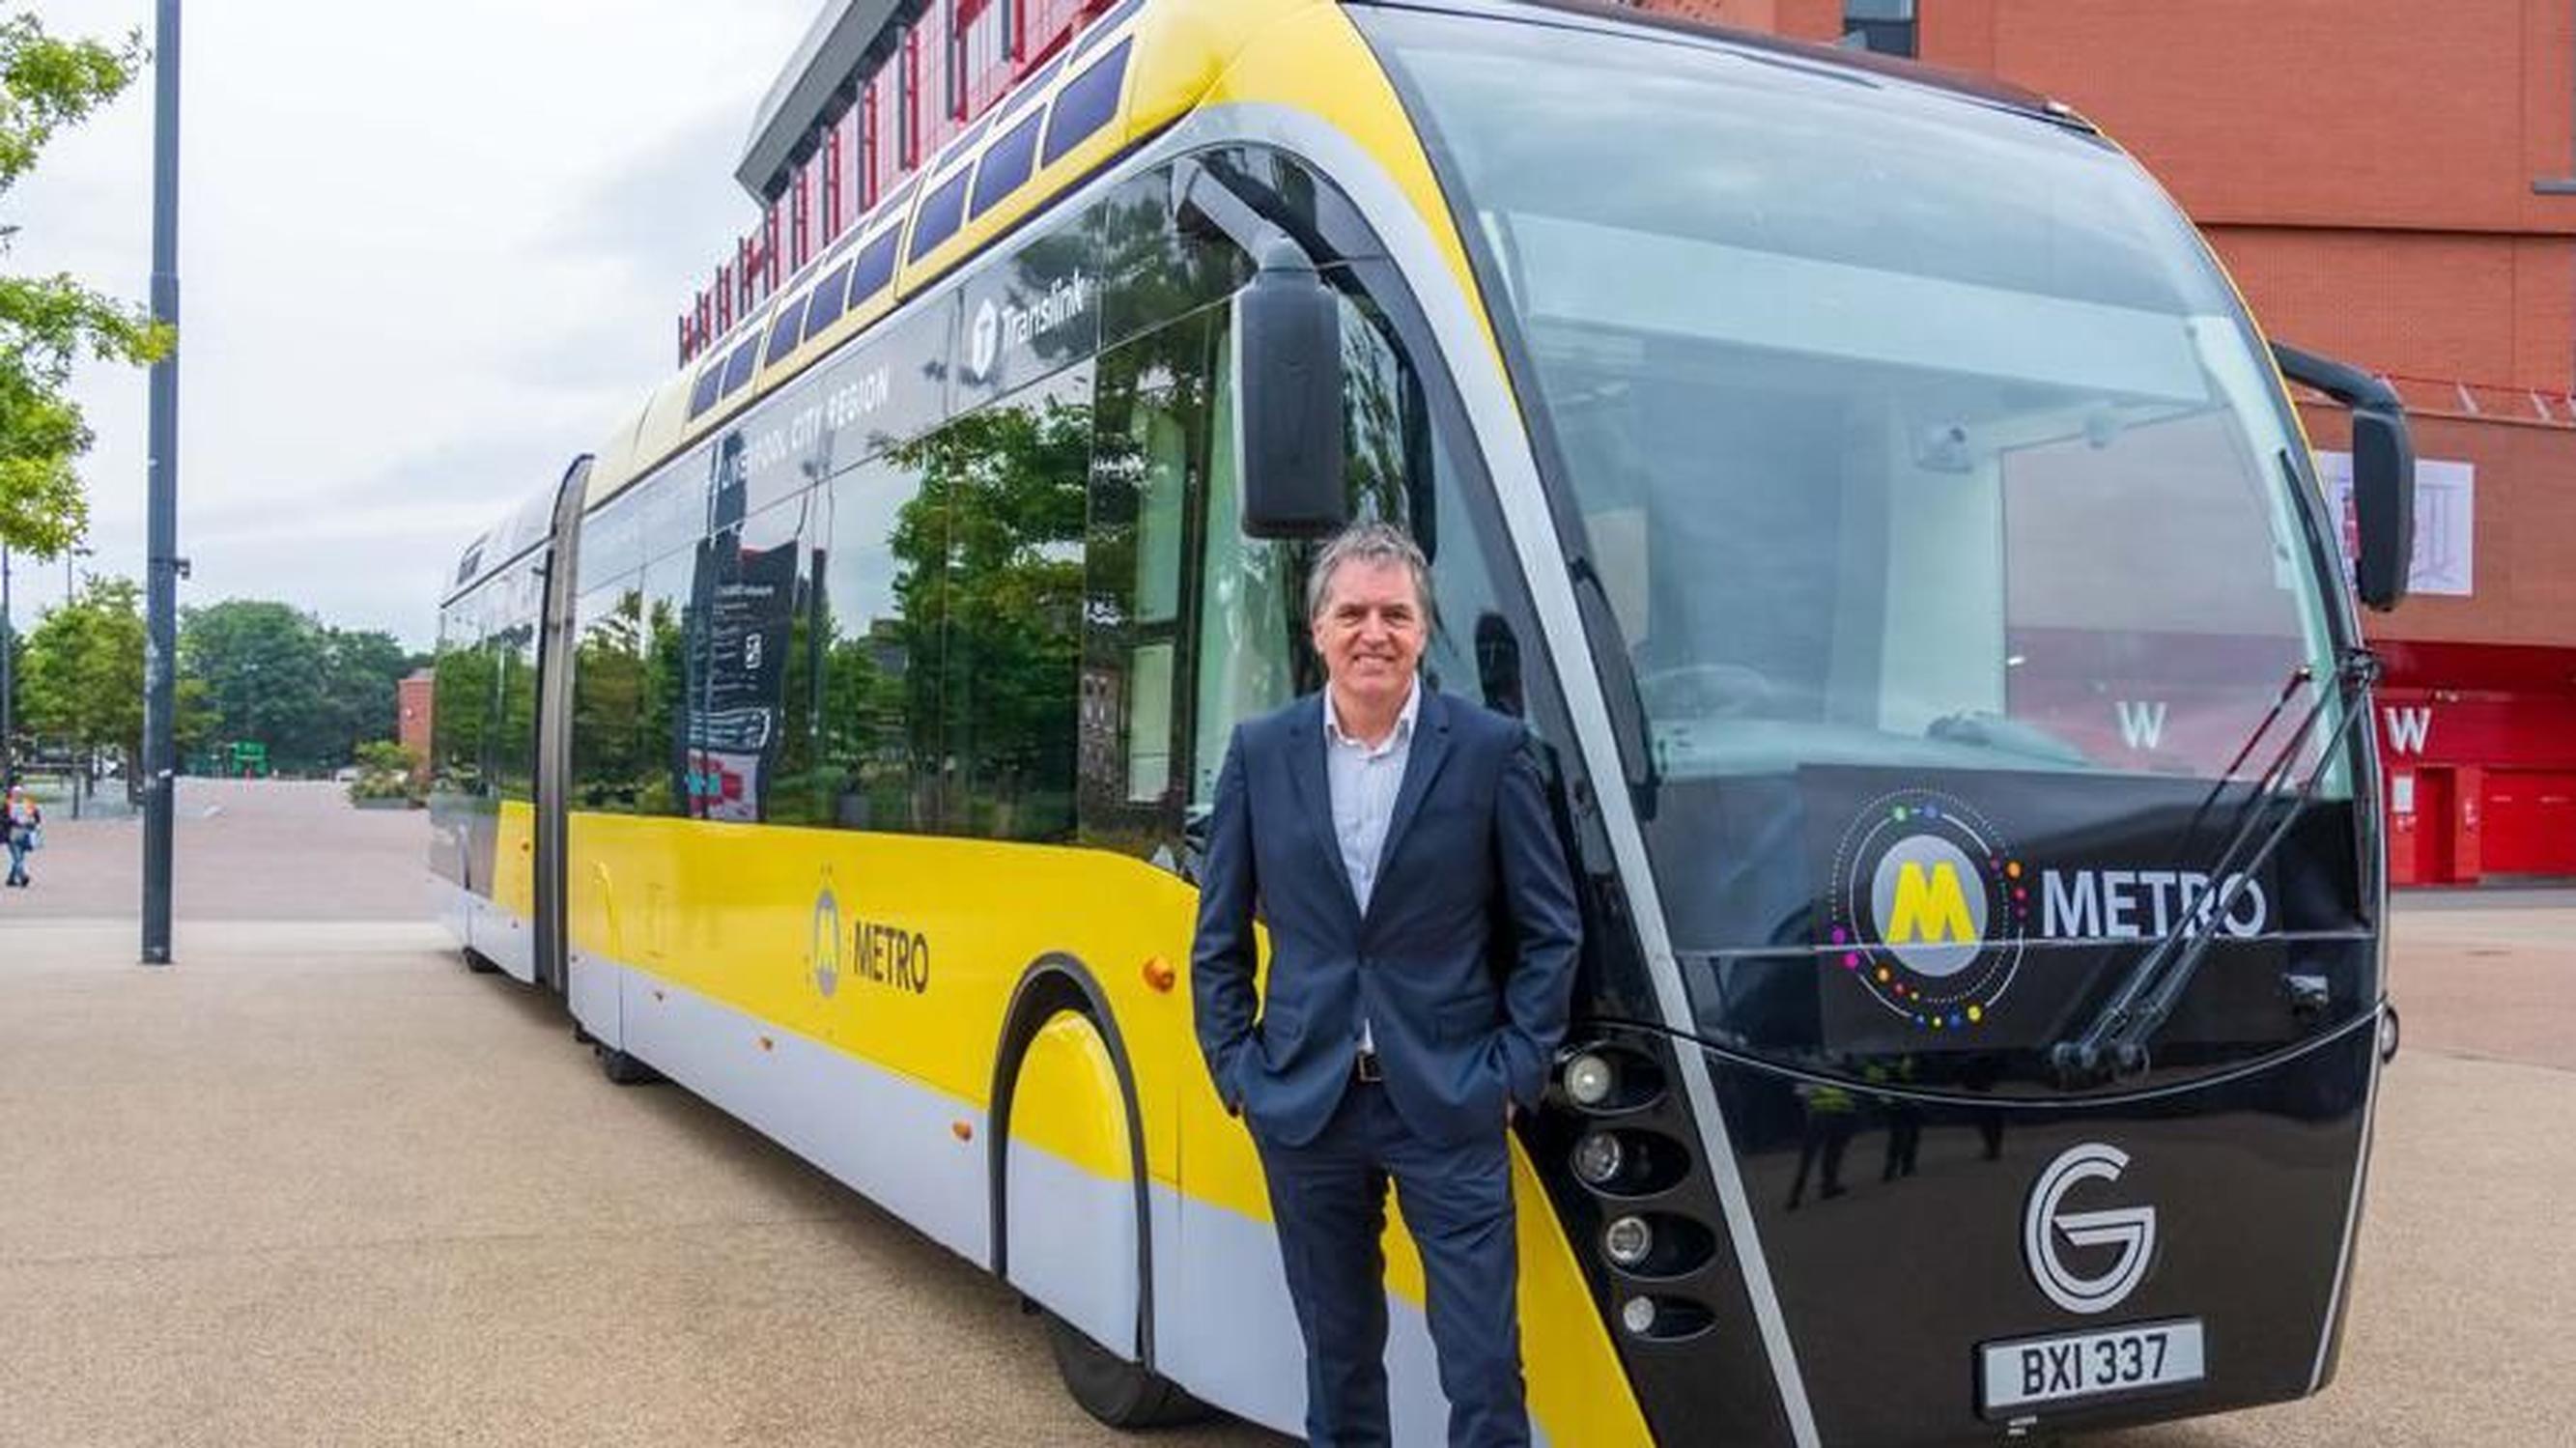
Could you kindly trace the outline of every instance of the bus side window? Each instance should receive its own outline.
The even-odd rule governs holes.
[[[1397,345],[1382,314],[1372,302],[1344,297],[1342,308],[1347,463],[1353,516],[1385,519],[1405,526],[1432,565],[1434,626],[1421,662],[1425,685],[1516,717],[1527,715],[1522,641],[1499,601],[1489,565],[1489,549],[1501,547],[1486,517],[1470,512],[1458,464],[1433,426],[1419,376]]]
[[[690,602],[696,543],[684,540],[643,567],[637,610],[639,739],[635,752],[626,762],[620,785],[639,812],[654,815],[685,815],[688,792],[684,762],[693,628],[697,628]],[[691,541],[698,525],[672,536]]]
[[[533,800],[537,682],[536,663],[536,618],[542,606],[541,552],[517,562],[496,584],[496,598],[503,611],[504,623],[492,636],[498,679],[499,716],[494,737],[497,791],[504,800],[523,802]]]
[[[1091,471],[1080,740],[1081,818],[1085,842],[1142,857],[1154,857],[1174,840],[1180,821],[1180,761],[1188,664],[1184,645],[1191,583],[1185,566],[1192,499],[1205,493],[1213,399],[1210,351],[1217,330],[1205,310],[1121,345],[1100,357]]]
[[[724,820],[802,822],[812,811],[800,793],[807,782],[810,710],[798,696],[799,687],[810,694],[810,675],[795,666],[794,636],[803,549],[813,494],[809,492],[784,499],[715,534],[700,560],[709,573],[703,643],[693,656],[704,673],[692,730],[693,816]]]
[[[487,669],[489,656],[483,646],[482,595],[479,590],[450,605],[442,619],[440,644],[435,667],[433,724],[436,765],[433,788],[462,797],[479,797],[484,785],[480,770],[484,723],[483,700],[492,692]]]
[[[572,777],[571,806],[588,811],[627,812],[634,808],[633,784],[638,737],[640,677],[637,619],[638,589],[631,576],[606,582],[578,600],[576,616],[574,691],[571,723]]]
[[[947,549],[946,520],[916,471],[880,457],[831,478],[814,526],[820,555],[814,569],[824,591],[815,626],[821,637],[816,771],[824,782],[827,821],[842,828],[894,832],[931,832],[940,818],[941,722],[939,708],[944,579],[938,563]]]
[[[1193,815],[1212,805],[1215,784],[1234,725],[1285,705],[1299,693],[1299,649],[1306,647],[1301,597],[1302,563],[1285,543],[1247,538],[1240,527],[1240,485],[1234,449],[1235,336],[1224,309],[1209,314],[1217,334],[1208,352],[1210,364],[1202,580],[1195,653],[1197,661],[1190,798]]]
[[[889,455],[922,476],[922,503],[945,517],[946,545],[923,559],[943,576],[945,602],[938,684],[944,742],[942,831],[972,838],[1060,842],[1072,836],[1085,516],[1092,428],[1090,368],[1075,367],[962,417]]]

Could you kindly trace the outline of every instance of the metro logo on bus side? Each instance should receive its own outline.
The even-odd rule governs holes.
[[[1862,809],[1840,839],[1830,866],[1822,943],[1829,961],[1888,1010],[1926,1031],[1969,1031],[1986,1024],[2013,984],[2031,940],[2146,940],[2160,937],[2192,913],[2225,909],[2216,922],[2221,932],[2241,938],[2259,935],[2267,927],[2269,900],[2259,882],[2234,874],[2214,883],[2207,873],[2176,869],[2038,868],[2021,856],[1997,825],[1961,799],[1941,791],[1917,788],[1884,793]]]
[[[925,934],[864,920],[845,921],[828,872],[814,904],[809,941],[809,982],[825,1000],[835,998],[844,975],[916,995],[927,994],[931,984],[931,950]]]

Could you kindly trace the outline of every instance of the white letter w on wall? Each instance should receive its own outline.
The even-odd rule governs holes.
[[[2114,704],[2123,741],[2131,750],[2152,750],[2159,746],[2168,713],[2168,704],[2162,701],[2153,702],[2118,700]]]
[[[2390,707],[2384,710],[2389,745],[2393,753],[2422,755],[2427,743],[2431,721],[2430,706]]]

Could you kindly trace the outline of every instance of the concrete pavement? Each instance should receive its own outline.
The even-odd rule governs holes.
[[[132,823],[52,823],[35,888],[0,901],[0,1445],[1115,1442],[1062,1395],[1039,1330],[991,1280],[682,1091],[607,1087],[549,1004],[498,979],[467,975],[418,916],[422,818],[349,812],[329,787],[190,784],[182,798],[179,968],[134,966]],[[2540,896],[2403,906],[2396,983],[2408,1045],[2384,1083],[2378,1145],[2341,1380],[2318,1400],[2088,1441],[2095,1448],[2221,1448],[2222,1444],[2555,1444],[2576,1421],[2556,1386],[2576,1375],[2576,1255],[2563,1250],[2562,1201],[2576,1184],[2576,907]],[[1156,1438],[1171,1445],[1275,1444],[1268,1434],[1224,1422]]]

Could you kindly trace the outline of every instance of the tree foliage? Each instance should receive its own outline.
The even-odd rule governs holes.
[[[256,741],[266,746],[272,765],[285,773],[331,769],[352,759],[361,743],[382,738],[395,721],[398,681],[411,669],[411,658],[387,633],[336,629],[282,601],[230,600],[185,612],[180,631],[179,672],[202,685],[213,738],[223,742]]]
[[[121,751],[128,760],[139,755],[143,716],[144,625],[139,591],[131,579],[92,577],[73,604],[48,611],[29,636],[20,684],[20,706],[27,726],[41,736],[66,744],[85,754],[105,750]]]
[[[75,463],[91,446],[94,434],[65,390],[75,363],[84,355],[131,364],[146,364],[166,354],[174,339],[169,329],[152,323],[148,311],[92,291],[65,273],[47,277],[0,277],[0,544],[41,556],[55,556],[71,546],[86,528],[87,508]],[[32,13],[0,15],[0,195],[28,172],[59,129],[79,123],[126,88],[144,59],[139,36],[128,35],[121,45],[51,36]]]
[[[110,754],[125,763],[125,778],[135,780],[143,727],[145,629],[140,588],[130,579],[92,575],[73,602],[47,612],[25,640],[19,675],[21,717],[26,727],[48,743],[64,746],[83,758]],[[194,742],[209,723],[202,682],[179,680],[173,730],[183,746]]]

